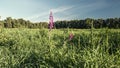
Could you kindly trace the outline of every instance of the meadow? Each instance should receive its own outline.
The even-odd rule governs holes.
[[[50,31],[47,29],[33,29],[17,28],[9,29],[4,28],[0,29],[0,68],[120,68],[120,29],[76,29],[54,29]],[[69,38],[69,34],[72,33],[73,33],[74,36],[73,37],[70,41]]]

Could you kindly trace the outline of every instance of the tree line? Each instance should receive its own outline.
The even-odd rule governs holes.
[[[92,24],[94,28],[104,28],[108,27],[109,28],[113,28],[117,29],[120,28],[120,18],[113,18],[101,19],[97,19],[87,18],[83,20],[74,20],[66,21],[68,20],[60,21],[55,21],[54,24],[54,28],[58,29],[63,28],[68,28],[83,29],[87,29],[91,28]],[[48,28],[48,25],[50,25],[46,22],[39,22],[35,23],[28,20],[27,21],[21,18],[22,19],[12,19],[11,17],[7,17],[5,20],[1,20],[0,23],[0,28]]]
[[[3,28],[47,28],[48,27],[48,23],[46,22],[37,22],[35,23],[28,20],[25,20],[21,18],[22,19],[13,19],[10,17],[8,17],[4,20],[0,21],[0,27]]]
[[[55,28],[70,28],[83,29],[87,29],[91,28],[92,24],[94,28],[107,28],[105,27],[110,28],[116,28],[114,29],[120,28],[120,18],[113,18],[101,19],[97,19],[87,18],[83,20],[77,20],[63,21],[56,21],[55,24]]]

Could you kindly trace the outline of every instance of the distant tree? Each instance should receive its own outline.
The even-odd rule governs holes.
[[[11,17],[7,17],[5,21],[5,27],[8,28],[12,28],[12,24],[11,21],[12,23],[12,18]]]
[[[101,19],[97,19],[87,18],[83,20],[72,20],[68,21],[66,20],[62,21],[58,21],[54,22],[54,26],[56,27],[53,27],[58,29],[61,28],[68,28],[83,29],[88,29],[92,27],[93,26],[95,28],[107,28],[105,27],[112,28],[120,28],[120,18],[113,18]],[[4,23],[0,23],[0,27],[1,26],[5,28],[40,28],[38,29],[44,28],[48,28],[48,23],[46,22],[37,22],[35,23],[28,20],[27,21],[21,18],[19,19],[12,19],[11,17],[7,17],[6,19],[2,21]]]
[[[4,24],[3,21],[0,21],[0,28],[4,28]]]
[[[93,23],[93,21],[92,23],[93,19],[88,18],[85,20],[86,26],[86,28],[91,28],[91,27]]]

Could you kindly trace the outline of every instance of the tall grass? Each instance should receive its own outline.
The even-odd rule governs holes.
[[[94,29],[90,30],[82,29],[84,30],[72,29],[55,29],[51,31],[50,40],[49,37],[49,30],[45,29],[1,29],[0,34],[0,68],[40,68],[44,67],[61,68],[65,67],[66,68],[119,68],[120,66],[120,30],[108,29]],[[70,41],[68,41],[69,37],[69,34],[72,30],[74,34],[74,38]],[[91,32],[92,30],[92,34]]]

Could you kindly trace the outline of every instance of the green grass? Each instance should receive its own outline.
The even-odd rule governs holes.
[[[47,68],[45,67],[54,68],[97,68],[120,68],[120,29],[94,29],[93,28],[92,33],[90,29],[55,29],[49,32],[49,30],[47,29],[0,29],[0,68]],[[67,40],[69,39],[69,35],[72,31],[74,35],[74,37],[71,41]]]

